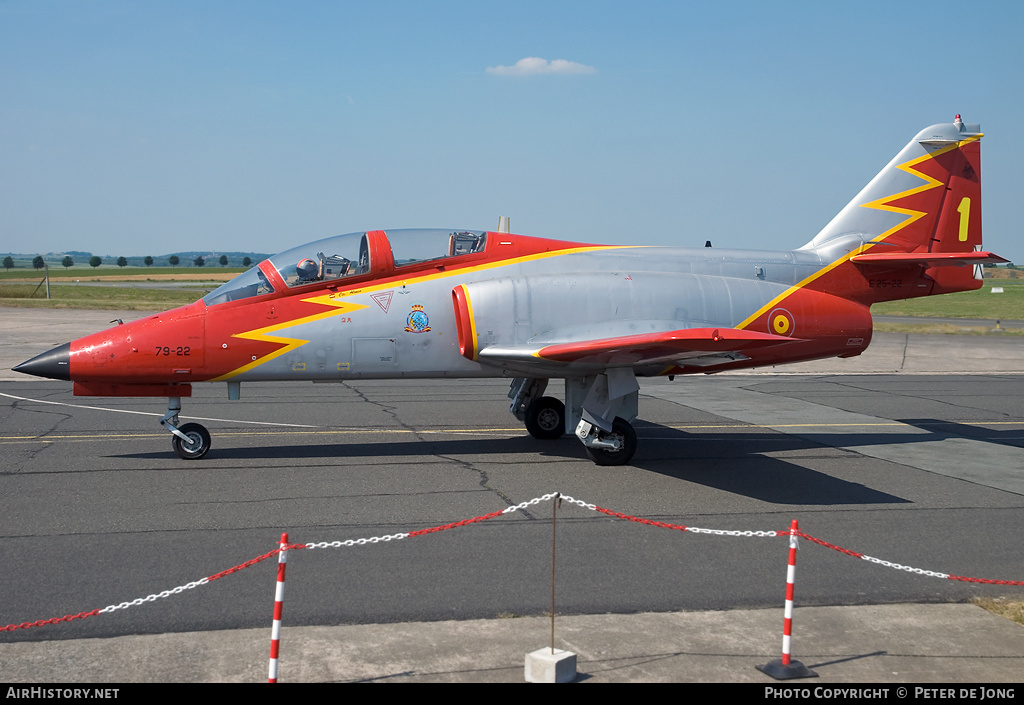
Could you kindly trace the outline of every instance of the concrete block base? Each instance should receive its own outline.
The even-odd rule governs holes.
[[[525,678],[527,682],[538,683],[565,683],[574,681],[577,674],[576,668],[577,660],[577,654],[556,648],[553,653],[551,647],[545,647],[525,655]]]

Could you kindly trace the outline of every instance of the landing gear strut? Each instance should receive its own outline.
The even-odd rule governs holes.
[[[200,459],[206,455],[211,445],[211,437],[207,429],[200,424],[190,423],[178,427],[178,415],[181,409],[180,397],[168,397],[168,411],[159,422],[172,433],[172,447],[181,459]]]
[[[577,438],[582,442],[590,459],[596,464],[604,466],[624,465],[631,460],[637,448],[637,436],[630,422],[637,417],[639,385],[632,370],[628,368],[611,368],[600,374],[589,377],[566,379],[567,406],[571,411],[570,422]]]

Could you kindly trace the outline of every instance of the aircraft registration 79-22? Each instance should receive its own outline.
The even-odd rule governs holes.
[[[180,401],[196,382],[226,382],[230,399],[237,399],[242,381],[511,377],[511,411],[535,438],[552,439],[573,432],[596,464],[628,464],[638,444],[631,422],[638,416],[639,378],[705,373],[861,354],[872,339],[872,303],[980,288],[982,264],[1007,261],[982,249],[979,125],[964,124],[958,115],[954,122],[926,127],[816,236],[799,249],[776,251],[593,245],[489,231],[453,230],[375,230],[327,238],[274,255],[192,304],[89,335],[46,352],[14,368],[20,372],[73,382],[74,395],[169,398],[163,421],[181,458],[201,459],[211,447],[209,431],[196,423],[179,424]],[[551,379],[564,379],[564,402],[544,394]]]

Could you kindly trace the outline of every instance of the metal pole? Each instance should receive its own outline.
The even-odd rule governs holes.
[[[778,680],[801,678],[817,677],[816,673],[800,662],[791,659],[791,643],[794,599],[795,570],[799,529],[797,520],[793,520],[791,524],[787,576],[787,582],[784,618],[783,651],[781,659],[777,659],[763,666],[755,666],[758,670]]]
[[[792,626],[795,583],[795,573],[797,550],[797,543],[798,521],[793,519],[791,526],[790,546],[787,573],[787,581],[784,622],[782,665],[789,666],[791,661],[791,648]]]
[[[287,554],[288,534],[283,532],[280,542],[279,564],[278,566],[272,634],[269,668],[269,683],[276,683],[278,675],[278,664],[281,624],[282,618]]]
[[[551,652],[553,656],[555,652],[554,634],[555,628],[555,546],[557,509],[561,501],[560,494],[556,492],[553,502],[552,533],[552,549],[551,572]]]

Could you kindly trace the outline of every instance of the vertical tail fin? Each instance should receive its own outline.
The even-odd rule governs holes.
[[[871,277],[885,272],[887,281],[895,281],[894,274],[916,285],[901,292],[891,291],[869,297],[874,300],[924,295],[974,289],[980,286],[975,269],[967,265],[1006,260],[982,251],[980,160],[980,126],[962,123],[959,114],[953,123],[933,125],[920,132],[804,249],[813,249],[829,262],[848,258],[861,269],[870,285]]]

